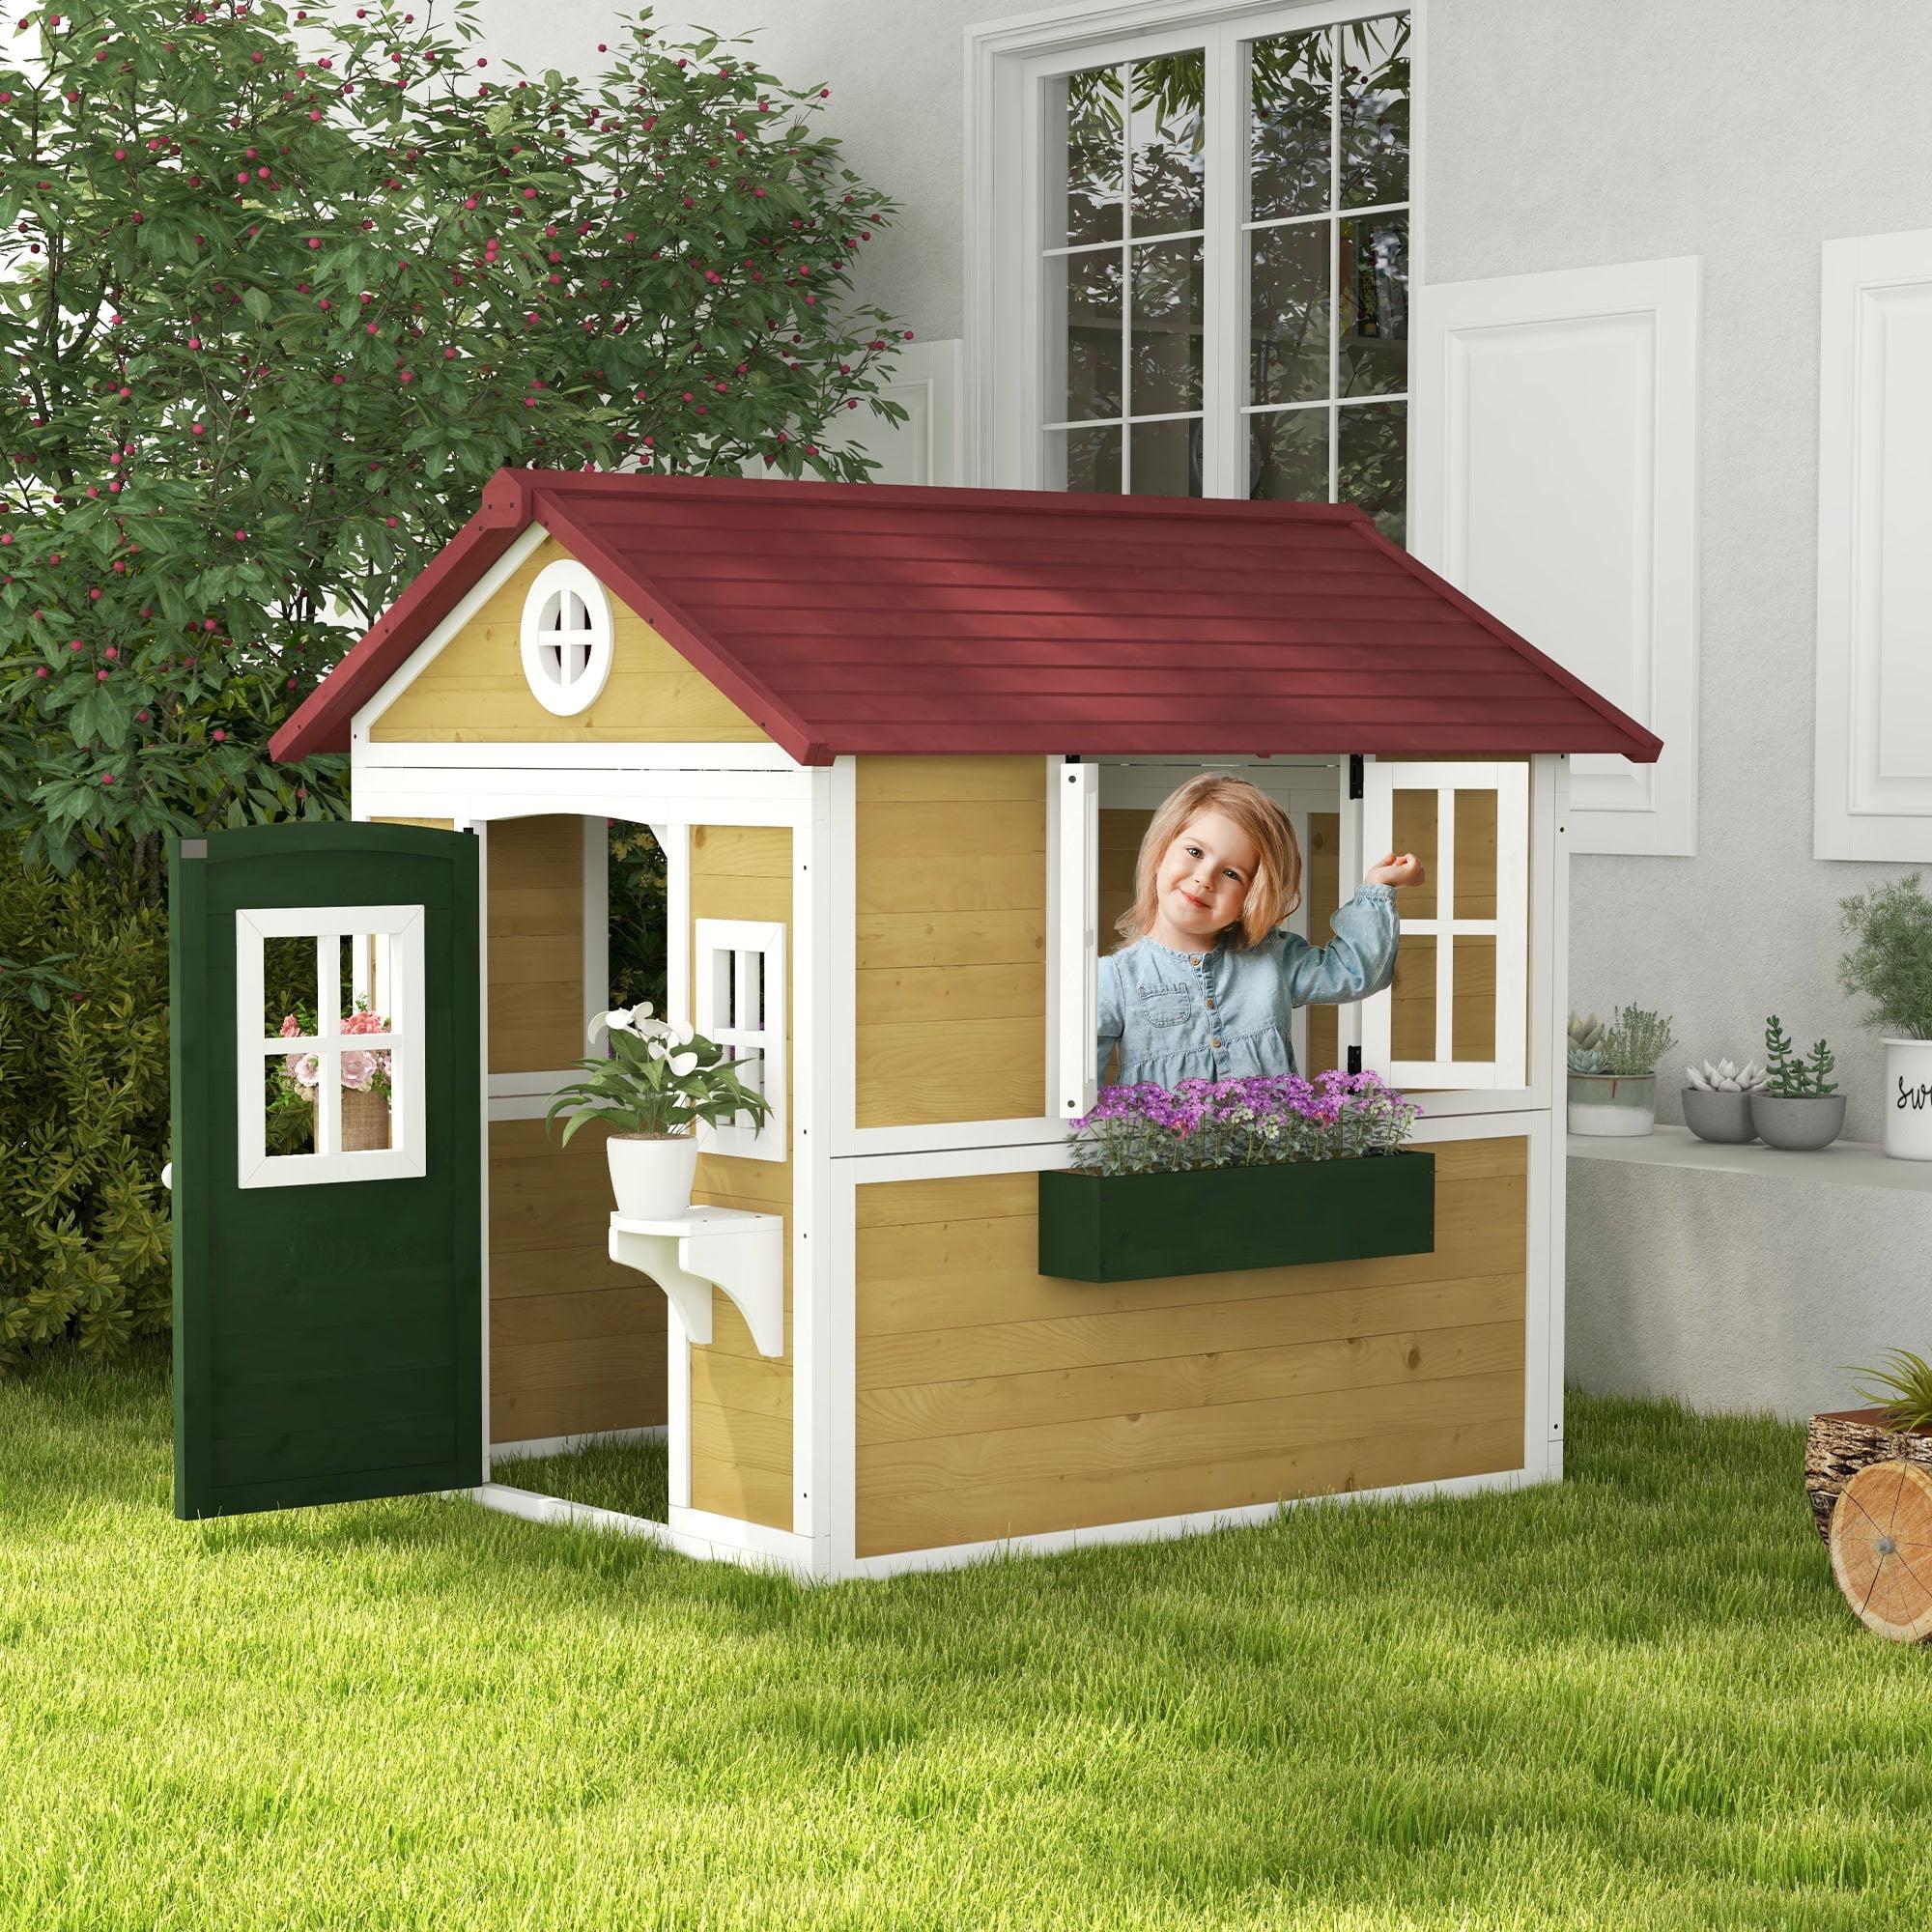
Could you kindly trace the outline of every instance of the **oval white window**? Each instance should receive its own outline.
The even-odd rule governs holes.
[[[532,692],[548,712],[568,717],[583,710],[599,696],[608,679],[612,662],[612,625],[609,598],[591,572],[573,559],[559,559],[546,566],[534,580],[524,608],[521,641],[523,668]]]

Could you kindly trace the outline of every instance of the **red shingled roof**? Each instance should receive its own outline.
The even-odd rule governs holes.
[[[838,753],[1367,753],[1382,756],[1593,751],[1655,760],[1662,741],[1379,534],[1364,513],[1346,506],[502,469],[487,484],[480,509],[270,741],[278,760],[348,750],[352,718],[534,520],[803,764],[826,763]]]

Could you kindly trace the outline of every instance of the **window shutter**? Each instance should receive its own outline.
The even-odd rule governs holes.
[[[1528,980],[1528,762],[1374,762],[1366,766],[1362,830],[1366,863],[1388,851],[1414,851],[1425,866],[1425,883],[1400,894],[1401,940],[1394,984],[1361,1003],[1363,1065],[1402,1089],[1511,1088],[1525,1086]]]
[[[1056,869],[1054,985],[1057,1026],[1055,1108],[1060,1119],[1067,1121],[1091,1112],[1095,1098],[1094,1052],[1097,1016],[1098,766],[1066,762],[1059,768],[1055,851]]]

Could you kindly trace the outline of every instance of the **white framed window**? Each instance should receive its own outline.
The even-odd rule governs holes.
[[[526,600],[520,628],[523,673],[539,702],[554,715],[570,716],[582,712],[601,695],[611,672],[613,651],[612,614],[608,595],[591,571],[574,559],[555,559],[536,575]]]
[[[1329,5],[1223,7],[1196,25],[1174,19],[1113,38],[1065,27],[988,29],[975,38],[975,170],[970,248],[977,440],[981,481],[1008,487],[1357,502],[1398,542],[1406,529],[1409,290],[1417,252],[1411,224],[1411,8]]]
[[[732,1124],[710,1128],[707,1145],[713,1152],[779,1162],[786,1158],[785,1086],[785,928],[782,923],[699,918],[696,923],[693,973],[696,1032],[724,1047],[745,1084],[764,1096],[773,1109],[761,1128],[753,1128],[745,1115]]]
[[[237,1186],[247,1188],[422,1177],[425,1173],[423,909],[420,905],[242,908],[236,913]]]

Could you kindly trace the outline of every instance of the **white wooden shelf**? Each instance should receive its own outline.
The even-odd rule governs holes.
[[[643,1273],[662,1287],[679,1317],[689,1341],[702,1346],[712,1341],[712,1289],[720,1288],[743,1315],[759,1353],[773,1358],[783,1354],[783,1223],[781,1215],[696,1206],[683,1216],[666,1220],[634,1219],[613,1211],[610,1220],[609,1252],[611,1260]]]
[[[1775,1149],[1756,1142],[1740,1145],[1705,1142],[1682,1126],[1659,1124],[1648,1136],[1568,1135],[1567,1153],[1574,1158],[1735,1173],[1791,1181],[1896,1189],[1932,1195],[1932,1163],[1889,1158],[1878,1144],[1839,1141],[1824,1149],[1803,1152]]]

